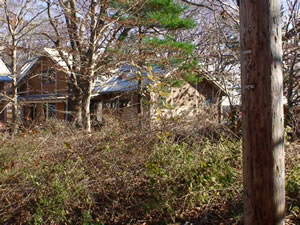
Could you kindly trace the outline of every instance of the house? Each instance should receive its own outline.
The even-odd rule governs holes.
[[[125,122],[141,120],[152,120],[161,117],[173,118],[178,117],[192,118],[198,115],[206,109],[216,112],[215,119],[221,120],[221,99],[226,93],[219,84],[204,74],[199,76],[203,77],[202,81],[196,84],[190,84],[182,79],[180,87],[166,85],[169,87],[163,86],[157,77],[166,78],[166,72],[158,67],[153,67],[149,78],[149,72],[144,69],[140,70],[136,67],[129,65],[123,65],[115,75],[95,88],[92,103],[94,111],[98,121],[102,121],[105,115],[114,115],[120,120]]]
[[[67,68],[66,70],[66,65],[60,58],[55,50],[47,48],[45,48],[45,56],[40,56],[26,62],[21,69],[21,75],[18,80],[18,90],[19,102],[23,105],[21,114],[24,121],[47,119],[53,117],[60,119],[67,119],[68,115],[65,111],[68,111],[68,86],[69,76]]]
[[[51,118],[55,118],[63,120],[68,120],[70,110],[69,109],[69,98],[74,94],[69,91],[70,73],[67,64],[60,56],[57,50],[50,48],[44,48],[44,55],[32,59],[26,62],[21,69],[21,74],[17,81],[18,85],[18,95],[19,103],[22,104],[22,110],[21,114],[24,121],[43,120]]]
[[[8,121],[7,120],[7,111],[8,103],[6,96],[6,92],[8,88],[9,84],[12,80],[10,76],[11,73],[2,60],[0,58],[0,126]]]
[[[226,95],[225,91],[213,80],[204,74],[201,82],[197,84],[193,84],[183,81],[181,87],[169,87],[164,91],[156,89],[160,78],[166,77],[166,71],[156,66],[152,68],[152,78],[144,68],[141,72],[137,67],[129,65],[124,65],[117,69],[111,78],[97,82],[94,88],[91,103],[91,112],[95,120],[102,122],[106,115],[113,115],[113,117],[123,121],[135,121],[142,117],[147,120],[157,118],[158,116],[169,117],[179,117],[183,116],[191,118],[207,109],[219,112],[220,108],[221,97]],[[68,101],[70,94],[68,86],[70,74],[65,62],[61,59],[57,51],[53,49],[45,48],[45,55],[37,57],[26,62],[21,70],[21,75],[18,80],[18,88],[19,102],[23,105],[22,110],[22,117],[25,121],[32,120],[41,120],[53,117],[60,119],[68,119]],[[216,113],[215,117],[220,119],[220,114]],[[163,107],[156,107],[159,105],[163,105]],[[160,95],[165,92],[164,96]],[[148,90],[151,86],[152,90]]]

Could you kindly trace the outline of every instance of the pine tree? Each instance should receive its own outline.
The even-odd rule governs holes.
[[[192,29],[196,24],[192,19],[183,17],[184,12],[187,8],[180,5],[172,0],[149,0],[151,1],[141,2],[134,8],[130,10],[128,14],[125,14],[121,22],[127,25],[123,30],[119,38],[118,50],[122,46],[127,59],[129,54],[134,55],[139,54],[139,60],[144,61],[161,62],[162,58],[164,63],[182,62],[185,57],[192,54],[194,47],[192,44],[177,40],[175,36],[176,32],[186,29]],[[126,3],[122,2],[117,5],[124,11],[128,11],[133,1],[126,1]],[[178,60],[174,60],[175,57]]]

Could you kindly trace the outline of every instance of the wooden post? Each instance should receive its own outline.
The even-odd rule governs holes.
[[[282,60],[282,51],[280,19],[280,0],[242,0],[240,3],[240,14],[241,62],[242,84],[242,105],[243,127],[243,157],[244,169],[243,173],[244,179],[244,202],[245,206],[244,219],[246,225],[284,225],[285,201],[284,176],[284,140],[283,117],[283,95]]]
[[[97,102],[97,107],[96,111],[97,121],[102,123],[103,121],[103,106],[102,99],[98,104]]]

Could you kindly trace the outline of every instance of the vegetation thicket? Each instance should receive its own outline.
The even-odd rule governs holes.
[[[241,141],[223,126],[212,123],[202,120],[192,124],[172,122],[158,128],[146,129],[125,128],[120,124],[114,123],[95,132],[90,136],[66,123],[53,120],[21,133],[13,139],[1,133],[0,148],[0,224],[179,224],[187,222],[198,224],[242,224],[242,176]],[[287,209],[286,224],[299,224],[300,212],[300,163],[299,150],[294,143],[287,143],[286,162],[286,187]]]

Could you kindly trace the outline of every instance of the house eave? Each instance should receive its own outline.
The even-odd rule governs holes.
[[[69,96],[65,94],[66,95],[36,95],[20,96],[18,97],[20,102],[23,103],[29,104],[32,103],[54,103],[67,102]]]

